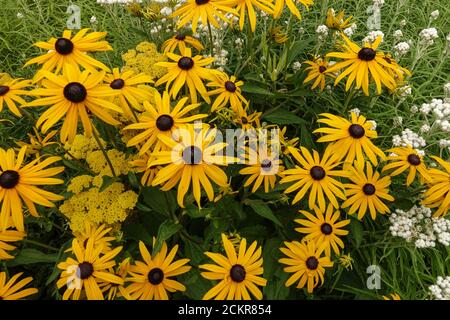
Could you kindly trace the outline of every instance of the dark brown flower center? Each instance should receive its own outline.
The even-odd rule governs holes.
[[[55,45],[55,49],[59,54],[64,55],[66,55],[71,54],[74,48],[73,42],[71,40],[64,38],[60,38],[56,40]]]
[[[185,40],[186,36],[182,34],[177,34],[175,37],[176,40],[183,41]]]
[[[156,127],[161,131],[166,131],[170,130],[173,126],[174,125],[174,121],[172,117],[169,115],[162,115],[158,117],[156,121]]]
[[[148,276],[148,281],[153,285],[159,285],[164,279],[164,273],[161,269],[157,268],[155,268],[149,271],[147,278]]]
[[[202,160],[202,153],[201,149],[195,146],[191,146],[187,147],[183,150],[182,157],[185,163],[188,164],[194,165],[199,164]]]
[[[324,179],[326,175],[325,171],[322,167],[318,166],[314,166],[310,169],[310,173],[311,177],[315,180],[320,180]]]
[[[237,89],[235,83],[231,81],[226,81],[225,84],[225,89],[230,92],[234,93],[236,90]]]
[[[248,124],[248,119],[246,117],[242,117],[241,120],[242,124]]]
[[[233,281],[239,283],[245,280],[246,272],[243,266],[238,264],[237,264],[233,266],[230,271],[230,276]]]
[[[365,130],[361,125],[357,124],[352,124],[348,129],[350,136],[351,136],[356,139],[362,138],[365,134]]]
[[[319,72],[322,73],[326,71],[326,67],[324,66],[320,66],[319,68]]]
[[[364,61],[370,61],[376,58],[376,51],[371,48],[363,47],[358,53],[358,58]]]
[[[192,58],[188,57],[183,57],[179,59],[178,63],[178,67],[183,70],[189,70],[194,66],[194,62]]]
[[[7,170],[0,174],[0,186],[5,189],[11,189],[15,187],[19,182],[20,177],[18,172],[16,171],[11,170]]]
[[[369,183],[368,183],[363,186],[363,190],[364,194],[369,196],[375,194],[376,190],[375,186],[373,184]]]
[[[272,162],[270,160],[266,159],[264,159],[261,163],[261,168],[262,168],[266,171],[268,171],[272,166]]]
[[[2,96],[9,92],[10,88],[9,87],[4,85],[0,85],[0,96]]]
[[[83,262],[78,265],[77,274],[78,278],[82,279],[86,279],[90,277],[93,274],[94,270],[93,266],[91,263],[87,262]]]
[[[412,165],[417,166],[421,164],[421,160],[419,156],[415,154],[410,154],[409,156],[408,154],[407,161]]]
[[[110,87],[113,89],[117,89],[115,90],[121,89],[125,86],[125,82],[124,80],[119,78],[120,79],[116,79],[114,80],[110,83]]]
[[[66,85],[63,91],[63,93],[66,99],[70,101],[75,103],[79,103],[85,100],[87,96],[87,91],[85,87],[80,83],[76,82],[71,82]]]
[[[203,5],[208,3],[210,1],[208,0],[195,0],[196,4],[199,5]]]
[[[317,258],[313,256],[310,257],[306,259],[306,265],[309,270],[316,270],[319,264],[319,262]]]
[[[332,226],[328,223],[323,223],[321,226],[321,232],[326,235],[327,235],[331,234],[333,230]]]

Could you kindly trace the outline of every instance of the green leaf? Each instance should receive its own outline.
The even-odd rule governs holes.
[[[145,227],[141,224],[128,224],[122,226],[122,230],[127,238],[132,239],[138,241],[142,241],[146,243],[147,244],[151,244],[152,240],[152,236],[151,235]]]
[[[264,116],[264,119],[275,124],[281,125],[294,124],[304,124],[307,122],[306,121],[294,114],[288,111],[283,109],[280,109],[275,111]]]
[[[174,212],[177,206],[175,199],[171,191],[164,192],[154,187],[146,187],[142,189],[142,193],[143,199],[146,205],[147,205],[155,211],[159,213],[164,215],[169,216],[169,214]]]
[[[131,186],[135,189],[139,189],[140,186],[139,181],[135,173],[133,172],[129,172],[128,175],[128,179]]]
[[[186,208],[185,212],[192,218],[201,218],[206,216],[212,212],[213,210],[213,208],[198,208],[198,206],[192,205],[187,205]]]
[[[166,220],[159,226],[157,236],[157,240],[154,248],[153,249],[153,253],[156,254],[161,249],[163,242],[167,240],[179,231],[182,227],[180,224],[176,224],[171,220]]]
[[[263,95],[273,96],[275,94],[264,88],[260,87],[253,84],[246,83],[241,87],[243,92],[256,94]]]
[[[259,215],[265,218],[270,220],[279,226],[282,226],[281,222],[276,217],[273,213],[269,206],[262,201],[260,200],[249,200],[249,199],[245,201],[245,204],[249,206]]]
[[[193,265],[197,265],[205,258],[204,251],[200,245],[195,242],[190,240],[186,240],[185,243],[185,256],[190,258]]]
[[[102,184],[99,190],[99,192],[101,192],[103,191],[114,183],[116,182],[120,182],[121,181],[120,178],[116,177],[104,176],[102,178]]]
[[[352,219],[350,226],[352,237],[355,241],[356,248],[360,248],[359,247],[363,239],[363,230],[362,223],[355,219]]]
[[[313,149],[314,147],[314,143],[312,137],[311,132],[304,124],[301,126],[300,141],[300,145],[308,149]]]
[[[7,265],[11,267],[15,266],[31,264],[38,263],[55,263],[58,258],[58,254],[50,254],[44,253],[38,250],[30,248],[23,248],[19,253],[15,258],[16,259],[6,262]]]

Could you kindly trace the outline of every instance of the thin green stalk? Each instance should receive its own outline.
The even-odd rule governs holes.
[[[98,136],[95,129],[93,131],[93,136],[102,152],[107,162],[107,163],[111,170],[113,177],[117,177],[117,176],[114,169],[110,159],[109,158],[107,153]]]
[[[46,249],[58,252],[60,251],[60,249],[44,244],[34,240],[24,239],[23,238],[23,242],[26,243],[35,245]]]
[[[213,56],[214,46],[213,40],[212,29],[209,21],[209,19],[207,23],[208,27],[210,44],[210,52],[211,56]]]

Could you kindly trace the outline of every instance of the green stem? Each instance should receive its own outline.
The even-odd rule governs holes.
[[[97,134],[95,129],[91,132],[93,132],[93,136],[102,152],[107,162],[107,163],[111,170],[113,177],[117,177],[116,173],[106,151],[99,138]]]
[[[212,29],[209,21],[209,19],[207,23],[208,27],[210,44],[210,52],[211,56],[213,56],[214,46],[213,40]]]
[[[26,243],[35,245],[46,249],[58,252],[60,251],[60,249],[44,244],[34,240],[24,239],[23,238],[23,242]]]

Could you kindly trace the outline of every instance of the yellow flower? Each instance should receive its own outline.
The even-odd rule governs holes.
[[[239,108],[237,113],[235,113],[235,117],[234,122],[239,125],[241,126],[242,130],[256,129],[261,127],[260,118],[262,112],[256,112],[256,111],[250,114],[248,114],[249,109],[248,107],[248,103],[245,108],[240,109]]]
[[[444,171],[434,168],[428,169],[428,173],[431,178],[431,182],[428,189],[424,194],[425,199],[421,200],[421,204],[426,206],[430,208],[439,208],[434,214],[434,218],[435,217],[445,216],[449,212],[450,208],[450,163],[445,161],[439,157],[433,156],[431,157],[442,166],[446,170]]]
[[[39,216],[34,203],[47,207],[54,207],[53,201],[58,201],[65,198],[37,187],[44,185],[53,185],[65,183],[61,180],[53,177],[65,170],[64,167],[45,168],[61,159],[58,157],[50,157],[40,162],[36,160],[24,165],[24,159],[26,151],[26,147],[22,147],[18,153],[16,159],[16,154],[12,148],[5,150],[0,147],[0,202],[2,202],[2,207],[0,215],[0,229],[6,229],[10,218],[12,218],[13,226],[20,231],[24,231],[24,227],[22,201],[25,203],[31,215],[37,217]]]
[[[301,243],[297,241],[291,242],[284,242],[287,248],[279,248],[289,258],[283,258],[279,259],[279,263],[289,265],[283,269],[287,273],[294,273],[284,284],[288,287],[298,281],[296,288],[303,288],[306,284],[308,293],[312,293],[314,288],[318,285],[324,282],[325,267],[332,267],[333,263],[328,256],[321,256],[325,249],[325,245],[324,244],[319,247],[317,247],[314,241],[309,241],[305,243]]]
[[[11,251],[16,249],[16,247],[8,243],[20,241],[26,236],[25,232],[8,229],[6,229],[0,228],[0,261],[14,259],[14,256],[8,253],[8,251]]]
[[[119,284],[111,282],[99,282],[99,286],[103,293],[107,293],[107,300],[113,300],[117,297],[124,297],[128,299],[129,296],[125,289],[124,285]],[[130,268],[130,258],[127,258],[121,262],[118,266],[116,266],[115,270],[111,268],[109,271],[119,277],[125,282],[128,273]]]
[[[105,253],[111,250],[111,241],[115,241],[115,237],[108,236],[112,229],[113,228],[108,228],[103,224],[97,227],[89,221],[85,221],[85,229],[79,233],[75,233],[76,237],[79,241],[80,245],[82,245],[85,249],[89,239],[93,239],[94,243],[94,247],[103,246],[103,250],[102,253]]]
[[[178,291],[185,291],[185,286],[171,278],[187,272],[192,268],[186,264],[191,260],[187,259],[182,259],[174,261],[175,256],[178,250],[178,245],[175,245],[167,255],[168,249],[166,242],[164,242],[160,251],[151,255],[142,241],[139,241],[139,248],[143,261],[136,261],[134,265],[130,265],[129,272],[130,277],[125,279],[133,283],[125,288],[128,299],[137,300],[169,300],[168,291],[172,293]]]
[[[73,239],[71,251],[73,252],[73,257],[68,257],[66,261],[62,262],[57,265],[58,269],[63,270],[57,283],[58,290],[65,286],[67,287],[63,295],[62,300],[68,300],[71,298],[78,301],[83,292],[88,300],[104,300],[103,294],[99,287],[99,283],[114,283],[120,285],[124,283],[123,279],[108,270],[117,264],[113,259],[117,256],[123,247],[118,247],[102,255],[103,246],[99,245],[95,246],[95,240],[89,237],[85,249],[78,239]]]
[[[141,184],[144,186],[151,186],[152,183],[156,175],[161,168],[161,166],[149,166],[149,162],[150,163],[155,159],[152,157],[147,153],[146,153],[140,158],[138,158],[130,162],[130,165],[133,167],[136,172],[143,172],[143,174],[141,178]]]
[[[52,38],[47,42],[38,42],[33,45],[49,51],[46,54],[29,60],[25,65],[37,64],[42,65],[41,69],[50,72],[54,71],[55,74],[59,73],[61,69],[65,70],[68,65],[74,68],[82,67],[92,72],[96,71],[96,68],[109,71],[108,67],[88,55],[87,52],[104,51],[113,50],[107,41],[98,41],[106,36],[107,32],[92,32],[88,34],[89,29],[85,28],[80,30],[77,34],[72,37],[72,30],[65,30],[60,38]],[[42,78],[38,72],[36,80]]]
[[[289,39],[288,33],[284,31],[283,30],[281,26],[277,26],[268,30],[273,40],[278,44],[282,44],[288,41]]]
[[[377,132],[372,129],[372,124],[366,120],[365,116],[358,115],[353,112],[351,114],[351,121],[328,113],[321,114],[322,117],[317,122],[326,124],[329,127],[323,127],[315,130],[314,133],[324,133],[324,135],[318,139],[318,142],[333,142],[332,147],[339,156],[339,160],[345,158],[344,162],[352,163],[355,159],[359,162],[363,162],[365,154],[374,165],[378,164],[377,155],[383,160],[387,159],[384,152],[377,147],[372,143],[371,139],[377,138]]]
[[[245,83],[242,81],[238,81],[235,76],[229,76],[223,72],[213,81],[207,84],[207,87],[217,88],[212,90],[207,93],[208,96],[217,95],[212,105],[211,110],[213,112],[222,108],[230,104],[232,110],[236,113],[243,109],[242,103],[248,104],[248,102],[243,96],[241,87]]]
[[[307,241],[311,240],[316,242],[317,247],[319,247],[323,244],[325,244],[325,255],[330,257],[332,247],[335,254],[339,254],[340,251],[339,246],[342,250],[344,248],[344,244],[338,236],[344,236],[348,234],[348,231],[341,229],[350,223],[350,220],[344,220],[337,222],[340,217],[340,212],[335,210],[331,204],[329,204],[326,213],[317,208],[314,209],[316,216],[306,211],[302,210],[299,211],[308,219],[297,219],[294,221],[304,226],[294,229],[300,233],[307,234],[303,239]]]
[[[401,300],[401,297],[396,293],[391,293],[389,298],[389,296],[383,296],[383,300]]]
[[[284,155],[286,155],[290,154],[289,148],[291,148],[296,149],[300,139],[296,137],[290,139],[286,137],[286,135],[287,127],[283,127],[279,132],[279,139],[281,146],[281,150]]]
[[[0,300],[19,300],[34,294],[38,292],[38,289],[34,288],[28,288],[23,290],[21,289],[30,283],[34,279],[31,277],[27,277],[16,283],[16,281],[20,278],[23,273],[22,272],[15,274],[12,278],[7,281],[7,277],[6,272],[0,272]]]
[[[262,251],[261,247],[257,247],[257,243],[255,240],[247,249],[247,242],[245,238],[241,239],[238,251],[223,233],[221,236],[226,256],[218,253],[208,252],[204,253],[217,264],[204,264],[199,266],[199,268],[207,271],[200,273],[203,277],[209,280],[220,281],[204,295],[203,300],[209,300],[213,298],[217,300],[251,300],[250,292],[254,298],[260,301],[263,297],[262,291],[256,286],[266,286],[267,280],[262,277],[263,271],[263,260],[261,256]]]
[[[405,75],[410,76],[412,75],[410,71],[409,70],[405,68],[400,66],[394,58],[389,54],[384,54],[383,60],[392,67],[387,68],[384,68],[386,72],[392,76],[398,85],[400,85],[404,84],[404,81]]]
[[[333,177],[342,177],[347,175],[345,172],[335,169],[339,164],[336,153],[329,147],[326,148],[321,160],[317,151],[313,150],[313,155],[305,147],[300,147],[301,153],[297,150],[293,148],[288,148],[297,162],[296,167],[292,169],[288,169],[283,172],[283,177],[279,183],[295,182],[283,192],[290,193],[296,190],[299,190],[291,203],[294,204],[301,200],[310,189],[308,205],[310,209],[314,209],[317,204],[321,210],[325,211],[326,205],[325,196],[332,203],[335,208],[339,207],[336,197],[345,200],[344,189],[344,185]]]
[[[99,149],[99,146],[94,137],[88,137],[84,135],[77,134],[72,142],[65,142],[64,147],[67,153],[66,158],[70,159],[73,158],[78,160],[82,159],[86,159],[87,154],[91,152]],[[105,146],[105,141],[99,137],[100,142]]]
[[[261,10],[269,14],[273,14],[273,0],[235,0],[236,10],[239,14],[239,26],[242,31],[245,23],[246,12],[247,10],[248,18],[250,23],[251,31],[255,33],[256,25],[256,15],[255,11],[254,6],[258,7]]]
[[[327,14],[326,24],[328,28],[336,30],[341,31],[349,27],[350,27],[351,23],[352,16],[349,16],[348,18],[344,20],[344,14],[345,16],[344,10],[340,11],[336,16],[336,12],[331,8],[329,8]]]
[[[348,270],[352,270],[353,269],[352,262],[353,264],[353,259],[350,254],[349,252],[348,254],[344,254],[339,256],[338,258],[339,264],[343,267]]]
[[[112,125],[117,125],[120,123],[113,118],[107,110],[111,110],[122,114],[122,109],[113,103],[104,99],[119,94],[108,86],[102,84],[105,76],[105,71],[92,73],[86,70],[81,72],[77,67],[68,65],[63,75],[57,75],[43,70],[42,73],[46,79],[43,82],[43,88],[38,88],[29,93],[38,96],[44,96],[26,104],[27,107],[34,106],[50,106],[39,118],[36,123],[36,127],[42,127],[41,130],[44,134],[59,121],[64,117],[63,123],[60,133],[60,139],[62,143],[67,141],[72,142],[77,132],[77,125],[80,119],[87,136],[91,136],[93,129],[89,114],[90,112],[101,120]]]
[[[124,59],[125,64],[122,71],[124,72],[130,70],[137,74],[143,73],[149,76],[154,80],[159,78],[165,74],[166,68],[154,65],[158,62],[167,61],[167,59],[165,55],[157,51],[157,47],[154,43],[146,42],[142,42],[137,45],[135,50],[129,50],[124,54],[122,56],[123,61]]]
[[[165,41],[162,46],[162,49],[165,54],[168,52],[172,52],[173,53],[178,47],[179,53],[183,53],[188,45],[193,47],[194,48],[198,51],[200,51],[204,49],[204,47],[201,43],[200,41],[193,37],[183,34],[179,33],[177,34],[171,38]]]
[[[186,48],[182,55],[179,55],[169,52],[165,54],[174,62],[159,62],[155,64],[158,66],[167,67],[167,73],[156,82],[156,86],[166,83],[166,90],[168,90],[170,95],[175,99],[182,88],[186,83],[189,90],[192,103],[197,103],[197,92],[201,95],[206,102],[211,103],[202,80],[207,80],[214,81],[217,75],[221,74],[218,70],[205,68],[214,61],[214,58],[205,58],[199,55],[192,57],[192,53],[191,48]]]
[[[281,15],[283,11],[285,3],[288,8],[289,8],[290,12],[294,15],[299,19],[301,19],[301,15],[300,12],[296,6],[296,3],[301,2],[299,3],[303,4],[308,10],[310,5],[313,5],[313,0],[275,0],[275,4],[274,11],[273,15],[275,19],[278,19]]]
[[[368,209],[373,220],[375,220],[377,213],[384,214],[391,210],[385,205],[381,199],[388,201],[394,201],[395,199],[389,193],[389,186],[391,183],[390,177],[386,176],[381,178],[379,172],[374,172],[371,164],[368,161],[366,167],[366,172],[364,172],[364,162],[361,163],[355,162],[355,167],[351,166],[348,169],[350,173],[348,177],[351,183],[345,185],[345,193],[348,199],[342,204],[342,208],[350,207],[348,214],[353,214],[358,210],[358,219],[362,219],[367,211]]]
[[[29,133],[27,134],[31,142],[27,143],[22,141],[17,141],[16,144],[20,147],[27,147],[26,155],[34,155],[39,158],[41,151],[45,148],[51,145],[57,144],[59,142],[51,141],[58,132],[57,130],[50,131],[43,139],[36,127],[33,127],[34,135]]]
[[[0,81],[0,112],[2,111],[5,104],[12,113],[21,118],[21,112],[17,107],[16,103],[19,103],[22,107],[26,102],[21,96],[27,94],[27,91],[22,89],[30,86],[30,80],[12,79],[6,79],[5,77],[6,82],[5,80]]]
[[[326,77],[329,76],[334,77],[326,72],[329,67],[328,59],[324,59],[320,57],[316,57],[313,61],[308,60],[304,62],[310,66],[304,70],[308,70],[308,74],[303,83],[307,83],[315,79],[314,83],[312,85],[311,89],[313,89],[320,85],[321,92],[325,87],[326,81]]]

